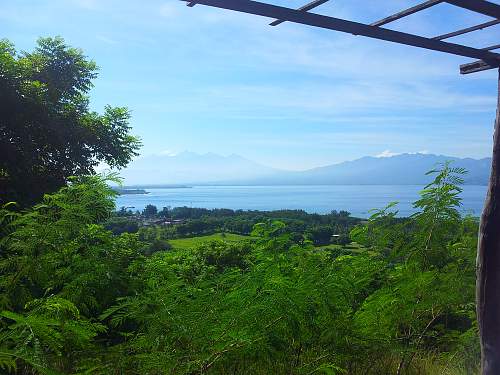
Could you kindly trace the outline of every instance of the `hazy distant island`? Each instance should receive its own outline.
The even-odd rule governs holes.
[[[135,189],[121,188],[113,187],[113,190],[120,195],[132,195],[145,194],[149,194],[149,192],[143,189]]]
[[[155,189],[188,189],[193,187],[191,186],[179,184],[135,184],[137,185],[129,186],[125,186],[124,189],[132,190]]]
[[[191,186],[174,184],[154,184],[152,185],[140,185],[132,186],[114,187],[112,189],[120,195],[134,195],[149,194],[150,192],[144,189],[152,189],[150,188],[159,189],[170,189],[191,188]]]

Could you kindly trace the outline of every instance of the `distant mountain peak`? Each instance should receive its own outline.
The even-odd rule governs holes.
[[[413,155],[417,156],[434,155],[432,154],[426,150],[419,151],[415,152],[407,152],[399,153],[393,152],[390,150],[385,150],[379,154],[374,156],[376,158],[388,158],[400,156],[409,156]]]
[[[409,185],[422,185],[428,183],[431,177],[425,176],[426,172],[434,168],[436,164],[451,160],[457,166],[463,167],[469,171],[464,183],[482,185],[487,183],[491,162],[490,158],[479,159],[454,157],[420,152],[416,153],[404,153],[381,157],[370,156],[302,171],[284,171],[265,166],[234,153],[226,156],[211,152],[201,154],[190,151],[184,151],[175,155],[167,154],[146,156],[136,159],[121,173],[127,185],[153,184],[222,184],[253,185]]]

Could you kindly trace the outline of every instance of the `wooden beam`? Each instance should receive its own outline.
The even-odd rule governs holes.
[[[375,22],[370,25],[372,26],[380,26],[397,20],[410,15],[426,9],[443,2],[443,0],[430,0],[412,7],[392,15]]]
[[[306,12],[315,8],[329,1],[330,0],[315,0],[297,9],[299,11],[301,11]],[[276,26],[284,22],[287,22],[284,20],[276,20],[272,22],[271,21],[270,26]]]
[[[498,90],[498,98],[493,140],[493,152],[490,178],[486,200],[480,223],[477,259],[476,306],[481,348],[481,361],[482,375],[500,375],[500,229],[500,108],[500,71],[499,69]]]
[[[469,74],[478,72],[497,68],[500,66],[500,62],[498,60],[494,61],[488,61],[480,60],[471,63],[465,64],[460,66],[460,73],[463,74]]]
[[[332,17],[307,12],[303,12],[288,8],[250,0],[195,0],[199,4],[246,13],[293,22],[301,24],[363,36],[426,49],[433,50],[466,57],[495,61],[500,58],[500,54],[456,44],[431,39],[401,32]]]
[[[500,19],[500,5],[488,1],[482,0],[443,0],[447,3],[482,14],[498,19]]]
[[[434,37],[431,39],[438,40],[442,40],[461,35],[471,32],[479,30],[496,25],[500,23],[499,19],[495,20],[494,20],[486,22],[481,24],[466,28],[460,30],[445,34]]]
[[[482,49],[490,51],[493,50],[500,49],[500,44],[495,44],[497,45],[493,45],[488,47],[482,48]]]

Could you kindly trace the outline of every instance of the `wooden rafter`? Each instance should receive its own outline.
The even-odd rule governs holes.
[[[496,25],[500,23],[500,19],[497,19],[473,26],[445,34],[440,35],[432,38],[432,39],[439,40],[443,40],[475,31],[480,30]]]
[[[423,3],[419,4],[407,9],[392,15],[384,18],[371,24],[371,26],[381,26],[397,20],[408,16],[426,9],[443,2],[443,0],[430,0]]]
[[[488,47],[482,48],[485,50],[489,50],[489,51],[493,50],[500,49],[500,44],[495,44],[497,45],[493,45]]]
[[[447,3],[472,11],[498,19],[500,19],[500,5],[488,1],[482,0],[443,0]]]
[[[299,11],[306,12],[315,8],[329,1],[330,0],[314,0],[309,3],[297,9]],[[280,20],[278,19],[270,23],[270,26],[276,26],[286,21],[284,20]]]
[[[492,65],[487,62],[483,60],[479,60],[474,62],[461,65],[460,68],[460,73],[463,74],[468,74],[475,73],[487,70],[493,69],[499,67],[496,65]]]

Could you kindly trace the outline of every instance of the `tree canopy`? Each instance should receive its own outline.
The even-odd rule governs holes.
[[[140,146],[140,141],[130,134],[130,113],[127,108],[106,106],[103,114],[90,110],[88,94],[97,75],[98,66],[86,57],[81,50],[68,46],[61,37],[39,39],[33,52],[17,52],[13,44],[6,40],[0,42],[0,202],[15,201],[24,205],[38,201],[44,193],[53,192],[64,185],[70,176],[94,174],[96,165],[102,162],[112,167],[120,168],[126,166]]]

